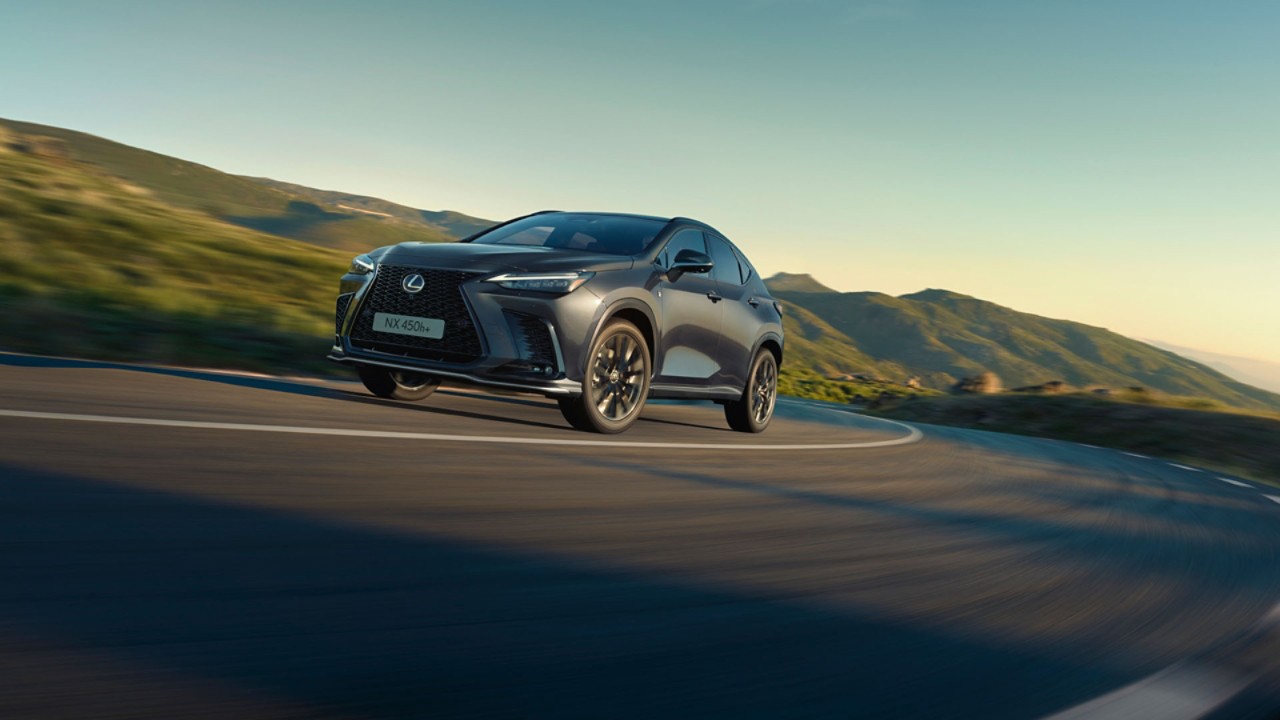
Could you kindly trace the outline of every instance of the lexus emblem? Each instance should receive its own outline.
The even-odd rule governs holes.
[[[424,289],[425,285],[424,277],[420,274],[413,273],[405,276],[402,281],[402,289],[408,293],[415,294]]]

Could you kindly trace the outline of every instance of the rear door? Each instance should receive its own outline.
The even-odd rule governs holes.
[[[723,310],[717,283],[708,273],[685,273],[673,282],[665,279],[658,281],[662,313],[662,331],[657,354],[658,367],[655,384],[705,387],[716,384],[720,375],[719,348]],[[690,249],[709,255],[703,232],[697,229],[685,229],[675,233],[659,256],[658,264],[666,271],[679,250]]]

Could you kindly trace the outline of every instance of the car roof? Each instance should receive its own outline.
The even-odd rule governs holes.
[[[612,212],[544,210],[536,214],[567,214],[618,217],[651,220],[665,223],[670,221],[674,218],[641,214]]]
[[[571,214],[630,218],[648,220],[670,224],[671,223],[687,224],[697,226],[723,237],[722,233],[712,226],[704,222],[691,218],[680,216],[670,217],[641,214],[612,212],[544,210],[534,214],[536,215],[547,214]]]

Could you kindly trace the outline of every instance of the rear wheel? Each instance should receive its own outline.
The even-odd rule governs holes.
[[[357,370],[361,381],[370,392],[379,397],[398,400],[411,401],[421,400],[431,395],[441,383],[438,379],[428,375],[407,371],[393,370],[374,366],[360,365]]]
[[[607,325],[596,340],[589,355],[589,364],[586,369],[581,396],[559,399],[559,406],[566,420],[575,428],[586,431],[612,434],[624,431],[638,419],[648,396],[650,377],[649,366],[649,351],[644,336],[633,324],[624,320],[614,320]]]
[[[760,433],[769,425],[776,403],[778,371],[776,358],[768,349],[761,349],[754,360],[743,395],[739,400],[726,403],[724,409],[727,422],[732,429],[743,432]]]

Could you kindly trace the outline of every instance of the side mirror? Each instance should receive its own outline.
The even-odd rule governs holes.
[[[669,281],[674,282],[685,273],[692,273],[699,274],[709,272],[715,264],[709,256],[691,249],[685,249],[678,252],[667,271]]]

